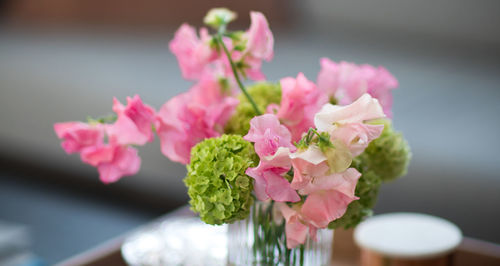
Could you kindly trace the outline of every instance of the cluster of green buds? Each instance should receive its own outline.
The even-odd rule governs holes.
[[[191,199],[190,204],[193,211],[199,214],[201,219],[208,224],[218,224],[229,223],[246,218],[253,203],[253,179],[245,174],[246,169],[256,165],[258,159],[254,151],[252,144],[244,140],[241,136],[233,135],[223,135],[220,137],[207,139],[194,146],[191,152],[191,162],[187,167],[188,173],[184,181],[188,189],[188,193]]]

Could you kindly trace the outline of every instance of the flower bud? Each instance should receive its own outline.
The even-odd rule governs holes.
[[[223,25],[227,25],[230,22],[236,19],[237,16],[236,13],[226,8],[214,8],[210,10],[204,18],[204,23],[216,29]]]

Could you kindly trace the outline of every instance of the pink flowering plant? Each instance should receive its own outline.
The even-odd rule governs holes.
[[[82,122],[55,123],[54,129],[67,153],[79,153],[82,161],[97,168],[102,183],[110,183],[139,172],[141,161],[136,148],[152,141],[156,135],[160,140],[162,153],[171,160],[187,165],[188,173],[184,181],[188,189],[191,208],[208,224],[232,223],[246,218],[251,214],[258,222],[254,222],[255,237],[254,254],[261,253],[261,257],[276,256],[273,252],[264,253],[271,247],[279,247],[279,255],[290,258],[292,249],[302,249],[307,238],[315,238],[317,230],[327,228],[352,227],[371,214],[381,183],[405,175],[410,157],[409,147],[403,136],[392,128],[392,90],[398,87],[398,82],[386,68],[343,62],[337,63],[327,58],[320,59],[321,69],[315,82],[309,79],[302,73],[283,78],[277,83],[267,81],[261,70],[262,63],[273,58],[274,38],[264,14],[257,12],[250,12],[251,24],[247,31],[228,31],[227,26],[237,15],[224,8],[210,10],[203,22],[209,27],[198,30],[185,23],[179,28],[169,46],[171,51],[176,57],[183,77],[194,83],[189,90],[167,101],[158,111],[143,102],[138,95],[127,99],[126,105],[114,98],[113,107],[114,116]],[[258,82],[251,85],[246,79]]]

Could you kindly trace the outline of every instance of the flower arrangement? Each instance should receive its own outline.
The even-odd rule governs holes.
[[[266,213],[276,213],[267,223],[275,224],[274,235],[265,241],[269,244],[286,244],[287,250],[302,247],[307,237],[314,238],[318,229],[329,228],[352,227],[371,214],[380,184],[405,175],[410,157],[409,146],[401,134],[394,130],[391,122],[392,90],[398,87],[398,82],[385,68],[344,62],[337,63],[327,58],[320,59],[321,70],[315,83],[301,73],[294,77],[284,77],[277,83],[266,81],[261,69],[262,62],[273,59],[274,38],[265,16],[258,12],[250,12],[251,24],[247,31],[228,31],[228,25],[237,15],[224,7],[210,10],[203,22],[213,30],[201,28],[198,35],[193,27],[183,24],[177,31],[169,46],[178,61],[183,77],[194,84],[189,90],[167,101],[158,111],[143,102],[138,95],[127,99],[126,106],[115,98],[112,109],[116,115],[82,122],[55,123],[54,128],[66,153],[79,153],[82,161],[97,168],[102,182],[111,183],[138,172],[141,162],[136,147],[151,142],[156,134],[160,140],[162,153],[171,160],[187,165],[188,172],[185,181],[190,199],[191,208],[208,224],[232,223],[248,217],[255,201],[268,203]],[[244,85],[246,79],[258,82]]]

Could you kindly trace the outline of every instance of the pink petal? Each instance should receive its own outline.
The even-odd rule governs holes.
[[[94,125],[90,125],[85,123],[79,122],[68,122],[64,123],[54,123],[54,130],[59,138],[63,139],[61,145],[65,151],[69,154],[71,153],[80,152],[87,147],[98,146],[103,143],[104,135],[103,129],[100,124]]]
[[[143,145],[149,140],[149,136],[144,134],[139,130],[134,122],[127,116],[123,115],[119,115],[117,121],[113,124],[109,125],[105,125],[106,132],[109,137],[111,142],[121,145],[130,145],[128,144],[137,145]]]
[[[257,167],[247,169],[246,174],[255,179],[254,188],[254,192],[259,200],[264,201],[270,198],[276,201],[282,201],[295,202],[300,200],[300,198],[295,190],[290,187],[290,183],[282,176],[290,169],[290,162],[278,157],[276,159],[269,161],[261,160]]]
[[[292,249],[296,247],[301,244],[304,244],[306,240],[309,229],[309,227],[301,223],[298,218],[295,216],[288,220],[285,226],[285,233],[287,237],[287,247],[288,249]]]
[[[261,201],[265,201],[269,199],[269,196],[266,191],[267,182],[264,176],[262,170],[258,168],[260,167],[257,167],[253,168],[249,168],[246,170],[246,174],[251,177],[255,179],[254,186],[254,190],[256,198]]]
[[[137,94],[133,98],[127,97],[127,107],[123,110],[123,114],[130,118],[134,123],[137,127],[139,131],[148,137],[148,141],[152,141],[154,137],[152,130],[152,126],[155,120],[155,110],[151,107],[147,105],[143,104],[141,99]]]
[[[189,80],[195,80],[201,77],[202,73],[207,69],[207,65],[214,57],[215,52],[210,47],[207,38],[208,34],[204,28],[200,32],[202,39],[199,39],[194,28],[184,23],[177,31],[173,40],[170,42],[169,47],[171,51],[177,58],[183,77]]]
[[[291,185],[292,188],[297,189],[301,189],[305,187],[313,178],[320,177],[325,175],[329,168],[324,155],[318,147],[314,145],[310,145],[307,150],[294,153],[290,154],[290,158],[292,158],[292,164],[294,171],[294,176]]]
[[[253,57],[270,61],[273,56],[273,49],[274,41],[272,33],[270,29],[267,21],[265,17],[261,12],[250,12],[251,22],[250,28],[246,34],[248,35],[248,39],[246,49],[245,51],[250,53]]]
[[[97,166],[102,163],[112,162],[114,156],[115,150],[117,146],[111,145],[103,145],[101,146],[90,147],[83,150],[80,155],[81,155],[81,160],[84,162],[93,166]]]
[[[141,162],[140,158],[137,154],[137,150],[133,148],[129,147],[124,147],[116,146],[115,149],[113,159],[111,162],[102,163],[97,166],[100,176],[101,181],[104,183],[110,183],[118,181],[122,177],[136,174],[139,171]]]
[[[343,216],[346,211],[347,207],[354,199],[345,195],[345,194],[336,190],[328,190],[326,191],[319,191],[308,195],[305,202],[302,206],[301,212],[304,218],[308,220],[313,226],[320,228],[326,228],[330,222]]]
[[[382,67],[374,67],[370,65],[358,65],[348,62],[344,62],[336,63],[327,58],[322,58],[320,62],[321,66],[321,70],[318,76],[317,82],[319,88],[327,93],[329,97],[334,97],[340,105],[346,105],[355,101],[365,93],[369,94],[373,97],[378,99],[383,108],[384,112],[388,117],[392,117],[392,95],[391,90],[398,87],[398,82],[391,73]]]
[[[364,151],[371,141],[379,137],[383,130],[384,126],[382,125],[371,125],[359,123],[353,123],[340,126],[333,131],[331,136],[332,140],[337,139],[341,140],[349,149],[353,156],[357,156]]]
[[[327,58],[321,58],[320,61],[321,69],[319,73],[317,78],[317,82],[318,88],[326,93],[331,97],[334,96],[339,87],[339,76],[338,74],[339,70],[339,66],[334,62]]]
[[[299,213],[295,210],[289,207],[287,204],[278,202],[276,205],[281,212],[286,221],[285,229],[285,233],[287,238],[287,248],[290,249],[294,248],[300,244],[304,244],[307,237],[309,226],[304,224],[300,221]]]
[[[213,76],[211,77],[204,75],[200,81],[192,87],[190,91],[176,96],[163,105],[157,115],[157,119],[158,127],[157,132],[161,142],[162,153],[171,160],[185,164],[189,163],[191,148],[199,142],[207,138],[220,136],[225,124],[234,111],[234,110],[239,101],[233,97],[223,94],[221,90],[220,85]]]
[[[164,155],[171,160],[177,162],[184,164],[188,164],[190,160],[190,151],[193,143],[189,142],[187,138],[188,137],[183,130],[183,128],[179,128],[168,124],[160,124],[160,127],[156,130],[161,143],[161,150]]]
[[[263,157],[275,154],[279,147],[285,147],[294,150],[295,148],[291,142],[291,134],[285,126],[281,125],[277,117],[272,114],[266,114],[254,117],[250,122],[250,129],[248,133],[244,138],[244,139],[255,143],[255,150],[259,157]]]
[[[280,82],[282,89],[282,98],[279,111],[278,109],[277,116],[284,125],[289,129],[292,134],[292,140],[297,141],[301,138],[302,134],[306,132],[313,124],[314,115],[328,99],[324,93],[318,89],[315,84],[306,78],[303,73],[299,73],[296,78],[289,77],[281,79]]]
[[[106,131],[109,136],[110,141],[122,145],[142,145],[153,140],[154,136],[152,130],[152,126],[155,122],[155,112],[153,108],[144,104],[137,94],[133,98],[127,97],[127,106],[123,106],[115,97],[113,101],[113,111],[117,112],[118,119],[113,125],[106,125]]]
[[[300,198],[296,191],[290,187],[290,183],[286,179],[280,175],[272,171],[267,171],[263,173],[266,181],[266,192],[269,197],[275,201],[282,202],[296,202],[300,201]]]
[[[361,175],[355,168],[348,168],[347,170],[341,173],[336,173],[331,175],[314,178],[314,182],[310,183],[299,192],[303,195],[306,195],[320,191],[335,190],[341,192],[347,196],[351,198],[357,198],[354,194],[357,183]]]
[[[264,156],[266,157],[261,158],[261,162],[265,162],[265,164],[273,167],[286,169],[287,171],[291,168],[290,149],[286,147],[279,147],[275,153],[274,155]]]

